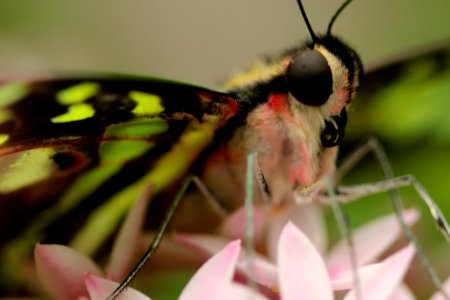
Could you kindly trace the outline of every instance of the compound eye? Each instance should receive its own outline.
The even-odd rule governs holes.
[[[310,106],[319,106],[325,103],[331,94],[333,81],[331,69],[326,59],[319,51],[313,50],[306,50],[301,52],[300,52],[293,57],[288,67],[286,77],[288,89],[295,99],[304,104]]]

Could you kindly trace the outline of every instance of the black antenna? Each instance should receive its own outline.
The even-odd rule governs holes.
[[[308,19],[305,11],[301,2],[301,0],[297,0],[298,5],[300,9],[302,15],[307,27],[313,41],[315,43],[317,40],[316,36],[312,28]]]
[[[331,19],[328,26],[326,35],[329,36],[331,34],[331,30],[334,23],[337,18],[340,14],[352,0],[346,0],[335,13]]]

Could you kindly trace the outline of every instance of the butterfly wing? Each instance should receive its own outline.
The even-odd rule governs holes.
[[[236,114],[238,107],[236,101],[227,95],[192,86],[156,80],[115,78],[107,79],[78,79],[41,80],[32,82],[14,82],[3,85],[0,90],[0,205],[1,219],[0,223],[1,241],[6,241],[24,230],[37,232],[69,212],[81,211],[71,219],[85,219],[87,212],[107,200],[109,204],[93,211],[92,218],[108,213],[108,224],[103,224],[111,231],[122,217],[127,208],[147,186],[151,186],[153,194],[174,188],[189,171],[201,154],[212,142],[216,131],[221,128]],[[121,208],[119,213],[111,210],[114,205]]]

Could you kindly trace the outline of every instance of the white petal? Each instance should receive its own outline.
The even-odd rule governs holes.
[[[230,286],[220,298],[222,300],[269,300],[268,298],[261,294],[255,291],[254,291],[248,287],[240,284],[232,283]]]
[[[290,221],[298,227],[309,239],[320,253],[324,254],[327,244],[327,237],[325,224],[322,212],[319,206],[315,204],[304,204],[300,205],[294,204],[288,207],[287,207],[281,211],[272,212],[272,214],[268,220],[270,222],[267,227],[268,230],[267,235],[267,249],[269,257],[274,260],[277,256],[277,246],[280,234],[286,224]]]
[[[333,299],[332,289],[326,268],[322,258],[312,243],[296,226],[289,222],[285,227],[281,234],[278,249],[278,255],[279,281],[281,295],[283,300],[289,300],[314,299],[318,300]]]
[[[232,214],[225,219],[221,226],[219,230],[220,234],[232,240],[237,239],[242,239],[242,240],[246,238],[246,209],[244,205]],[[254,234],[254,245],[259,245],[264,238],[264,226],[266,222],[266,211],[263,207],[259,206],[255,206],[253,210],[253,216],[254,222],[253,226]]]
[[[127,215],[115,240],[108,264],[106,268],[109,276],[116,280],[122,280],[129,272],[134,265],[135,261],[136,250],[138,249],[140,234],[147,210],[147,208],[151,198],[151,188],[147,187],[145,191],[133,206]]]
[[[118,286],[119,284],[115,282],[99,277],[95,276],[91,274],[87,274],[85,278],[85,283],[88,290],[89,294],[91,300],[103,300],[110,296]],[[150,298],[143,294],[138,291],[128,287],[120,296],[120,300],[151,300]]]
[[[396,290],[395,290],[393,295],[390,298],[390,300],[414,300],[416,299],[414,295],[410,289],[404,284],[400,284]]]
[[[374,262],[398,237],[402,231],[396,215],[392,214],[375,220],[356,230],[353,235],[356,257],[359,266]],[[327,259],[327,267],[332,277],[340,273],[351,270],[351,265],[347,242],[342,241],[332,249]],[[411,209],[405,211],[403,214],[406,223],[410,226],[416,222],[419,217],[417,210]]]
[[[450,276],[443,284],[442,288],[447,294],[450,298]],[[431,300],[446,300],[440,292],[436,292],[430,299]]]
[[[278,285],[277,268],[274,264],[268,261],[262,257],[257,255],[250,261],[246,259],[244,253],[241,253],[241,257],[238,263],[237,269],[248,277],[252,277],[254,281],[271,289]]]
[[[256,282],[271,288],[278,284],[277,273],[277,269],[275,265],[267,260],[266,258],[256,253],[251,262],[248,259],[244,250],[240,254],[237,266],[238,271],[249,276],[251,275]],[[200,254],[204,254],[204,256],[210,256],[215,254],[229,242],[222,238],[216,236],[191,234],[176,234],[174,237],[176,241],[189,247]]]
[[[99,275],[103,274],[100,269],[91,259],[72,249],[66,246],[60,245],[36,245],[34,253],[36,268],[39,279],[47,292],[55,299],[75,299],[79,297],[87,296],[87,291],[84,282],[84,277],[87,272]]]
[[[198,253],[203,255],[205,257],[209,257],[215,254],[227,245],[230,241],[225,238],[217,236],[204,234],[188,234],[182,233],[184,234],[175,234],[173,237],[174,240],[179,243],[190,248]]]
[[[362,298],[365,300],[388,300],[399,286],[403,277],[407,270],[414,255],[415,251],[413,246],[410,245],[392,255],[379,264],[381,266],[376,273],[372,274],[370,277],[360,280],[360,290],[362,294]],[[350,300],[357,299],[355,290],[351,290],[343,300]]]
[[[350,290],[354,284],[353,273],[350,269],[348,272],[342,273],[337,276],[331,278],[331,283],[334,291],[341,290]],[[378,272],[380,267],[381,262],[380,263],[372,264],[364,266],[358,268],[357,273],[359,280],[364,280],[369,277],[369,278]]]
[[[187,285],[183,290],[179,299],[186,300],[218,299],[220,295],[223,295],[230,286],[235,270],[240,250],[240,241],[238,240],[229,243],[227,246],[211,258],[197,271]]]

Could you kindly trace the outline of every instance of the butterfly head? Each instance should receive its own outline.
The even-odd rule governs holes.
[[[326,35],[316,35],[313,31],[307,18],[301,2],[297,0],[311,37],[307,42],[300,47],[290,49],[280,57],[263,61],[258,61],[248,70],[231,78],[224,86],[243,103],[248,103],[250,110],[261,104],[270,104],[272,94],[284,94],[289,97],[285,101],[292,111],[299,111],[304,115],[314,115],[313,119],[319,117],[322,121],[320,126],[322,131],[320,138],[323,147],[335,147],[342,141],[346,122],[346,109],[355,96],[362,79],[363,71],[362,63],[357,53],[340,39],[331,33],[332,25],[341,11],[349,4],[351,0],[347,0],[337,11],[331,20]],[[279,98],[273,107],[275,114],[279,114],[280,102]]]
[[[245,116],[245,125],[233,136],[231,149],[241,158],[251,151],[258,153],[258,164],[266,186],[276,203],[279,199],[286,199],[288,193],[294,189],[303,190],[314,184],[320,177],[334,170],[337,152],[336,146],[342,141],[347,121],[347,107],[355,96],[363,74],[361,60],[355,51],[338,38],[330,33],[332,23],[338,13],[335,14],[326,34],[316,36],[310,28],[311,38],[303,47],[289,50],[279,58],[257,63],[254,67],[232,79],[228,84],[232,94],[239,101],[242,108],[247,108]],[[306,25],[310,27],[300,2],[299,3]]]
[[[347,0],[336,12],[329,24],[327,32],[324,36],[316,36],[308,20],[302,2],[298,0],[298,4],[304,20],[311,35],[311,39],[302,50],[292,54],[285,75],[287,88],[291,98],[306,106],[319,108],[325,120],[325,126],[321,136],[321,141],[324,147],[330,147],[338,145],[342,140],[347,119],[346,114],[346,108],[355,96],[363,75],[362,63],[357,53],[342,41],[330,33],[335,20],[351,0]]]
[[[356,92],[361,82],[363,72],[361,60],[355,51],[338,38],[332,35],[326,35],[321,37],[317,37],[304,48],[292,56],[287,68],[285,78],[289,96],[292,101],[297,101],[306,107],[310,107],[320,111],[321,115],[325,121],[325,126],[321,135],[321,141],[324,147],[330,147],[338,145],[342,140],[346,123],[346,109],[352,99],[356,96]]]

